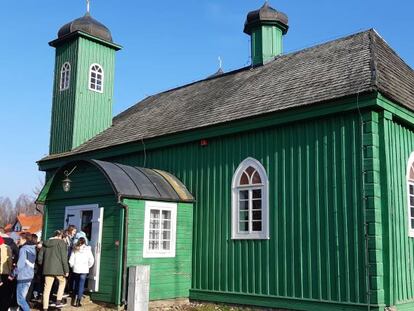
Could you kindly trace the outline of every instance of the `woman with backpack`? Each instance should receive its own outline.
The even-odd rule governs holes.
[[[94,258],[91,249],[91,247],[86,245],[86,238],[81,237],[74,246],[74,247],[69,260],[69,265],[73,270],[75,281],[75,295],[74,307],[81,307],[81,300],[83,295],[86,278],[89,272],[89,269],[93,266],[94,262]]]

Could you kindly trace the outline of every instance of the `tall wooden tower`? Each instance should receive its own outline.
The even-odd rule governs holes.
[[[50,154],[60,153],[72,150],[109,127],[112,122],[112,104],[113,100],[115,52],[122,47],[113,42],[109,29],[91,17],[88,11],[83,17],[76,19],[60,28],[57,39],[51,41],[49,45],[56,48],[55,73],[54,77],[53,98],[50,143]]]

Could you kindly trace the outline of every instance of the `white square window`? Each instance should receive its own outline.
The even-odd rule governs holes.
[[[143,258],[152,258],[175,257],[176,239],[176,229],[177,207],[176,203],[155,202],[147,201],[145,205],[144,243],[143,250]]]

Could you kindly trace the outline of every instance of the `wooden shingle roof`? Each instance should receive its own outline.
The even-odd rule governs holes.
[[[414,110],[414,72],[387,44],[374,30],[369,30],[296,52],[277,57],[271,62],[263,66],[253,68],[249,67],[190,84],[148,97],[115,117],[111,127],[70,152],[48,156],[41,161],[87,152],[127,143],[224,123],[279,111],[322,103],[331,106],[332,100],[366,92],[378,91],[410,110]]]

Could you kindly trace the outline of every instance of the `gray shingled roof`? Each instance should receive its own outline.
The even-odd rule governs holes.
[[[281,56],[266,65],[254,68],[248,67],[151,96],[143,100],[120,114],[113,119],[113,126],[70,152],[48,156],[44,160],[62,157],[87,152],[112,146],[218,124],[265,114],[319,103],[332,104],[330,100],[365,92],[377,90],[409,109],[414,110],[414,73],[383,40],[373,29],[293,53]]]

